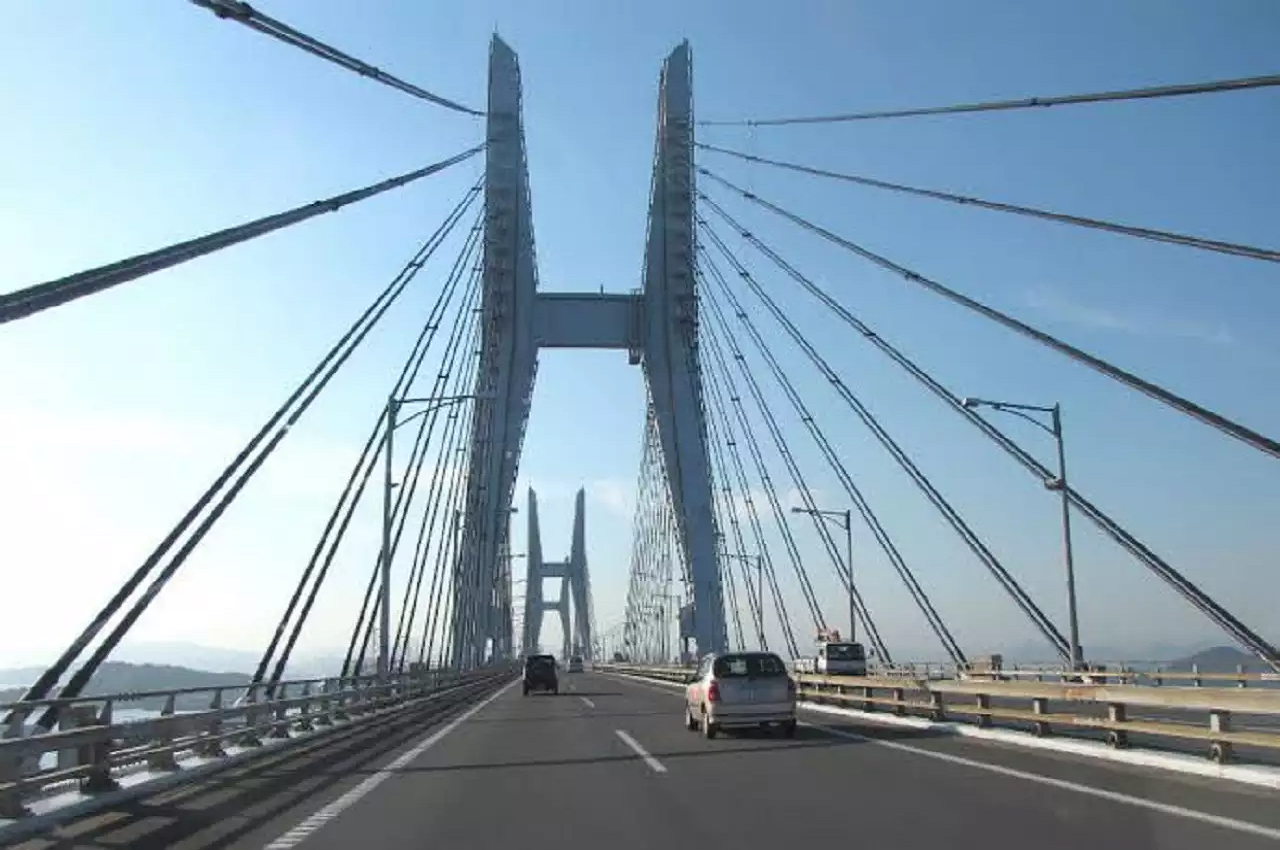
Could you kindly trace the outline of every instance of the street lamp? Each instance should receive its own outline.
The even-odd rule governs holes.
[[[390,650],[391,591],[390,586],[391,564],[392,492],[396,485],[393,479],[393,437],[396,429],[419,417],[449,405],[480,397],[473,394],[424,398],[397,398],[393,395],[388,398],[386,409],[387,426],[384,437],[384,493],[382,519],[380,617],[380,645],[378,657],[378,676],[380,681],[385,681],[389,671]],[[428,405],[405,419],[397,421],[399,410],[403,405],[420,403]]]
[[[1083,669],[1083,660],[1079,637],[1072,540],[1070,521],[1070,493],[1068,485],[1060,403],[1056,403],[1050,407],[994,401],[970,397],[963,400],[963,406],[968,409],[986,407],[1023,418],[1050,434],[1055,439],[1058,462],[1058,476],[1044,481],[1045,489],[1060,491],[1064,556],[1068,597],[1069,639],[1070,661],[1073,670]],[[1029,413],[1050,414],[1050,426]]]
[[[849,638],[850,643],[855,640],[856,628],[856,612],[852,557],[852,521],[851,510],[835,511],[792,507],[792,513],[812,515],[823,520],[836,522],[845,532],[846,538],[846,555],[845,562],[848,578],[848,599],[850,623]]]

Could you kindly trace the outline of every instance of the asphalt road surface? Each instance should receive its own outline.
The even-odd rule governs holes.
[[[560,696],[522,694],[512,685],[439,718],[414,718],[399,727],[373,730],[264,767],[247,768],[74,822],[49,835],[17,845],[24,850],[139,848],[143,850],[400,850],[405,847],[477,850],[516,846],[578,850],[650,850],[654,848],[769,848],[861,846],[882,850],[964,847],[1070,850],[1089,848],[1188,850],[1280,847],[1280,793],[1117,764],[803,713],[795,740],[759,733],[722,735],[711,742],[683,728],[679,690],[589,672],[563,676]]]

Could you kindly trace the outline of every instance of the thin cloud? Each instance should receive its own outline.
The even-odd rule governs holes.
[[[1139,317],[1085,304],[1068,297],[1058,290],[1047,287],[1036,287],[1024,293],[1027,306],[1055,321],[1091,329],[1144,337],[1156,337],[1187,340],[1223,347],[1236,346],[1239,341],[1222,325],[1210,325],[1192,320],[1166,316]]]

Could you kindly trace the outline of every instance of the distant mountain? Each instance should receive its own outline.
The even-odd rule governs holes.
[[[111,654],[113,660],[139,664],[169,665],[199,670],[212,670],[231,671],[251,674],[256,669],[261,653],[241,650],[207,646],[189,642],[170,641],[166,642],[124,642]]]
[[[1190,656],[1203,648],[1204,643],[1188,643],[1156,642],[1129,645],[1089,644],[1082,640],[1084,655],[1091,662],[1112,664],[1120,662],[1136,663],[1145,662],[1161,662],[1167,664],[1170,660]],[[1001,650],[1006,664],[1056,663],[1060,662],[1044,644],[1026,643],[1007,647]]]
[[[1202,650],[1172,661],[1167,666],[1170,670],[1179,671],[1190,670],[1194,664],[1202,673],[1235,673],[1239,667],[1243,666],[1245,672],[1264,672],[1270,669],[1258,659],[1233,647],[1225,646],[1218,646]]]
[[[252,676],[236,672],[217,673],[172,665],[138,664],[116,661],[109,661],[104,663],[90,680],[83,693],[87,696],[116,693],[155,691],[199,687],[234,687],[246,685]],[[211,697],[207,694],[198,694],[178,698],[175,708],[182,710],[206,708]],[[155,709],[163,708],[164,698],[155,698],[122,704],[117,707]],[[13,677],[24,670],[0,670],[0,681],[29,683],[40,673],[23,679]],[[15,701],[22,697],[25,689],[20,687],[0,690],[0,702]]]
[[[112,659],[137,664],[164,664],[203,670],[231,671],[252,674],[259,664],[261,652],[207,646],[189,642],[138,642],[122,644],[112,655]],[[285,677],[295,679],[335,676],[340,673],[345,651],[324,650],[311,654],[294,654],[291,658]]]
[[[27,667],[0,669],[0,693],[5,693],[7,689],[12,689],[33,683],[45,671],[46,667],[41,666],[37,667]]]
[[[121,646],[90,681],[86,694],[98,694],[243,684],[249,681],[259,662],[260,653],[214,647],[185,642],[138,642]],[[341,671],[345,653],[331,653],[292,657],[285,673],[286,679],[305,679],[337,676]],[[47,665],[0,669],[0,702],[16,700],[46,671]],[[179,708],[204,707],[191,703],[208,700],[206,696],[182,699]],[[152,700],[134,705],[143,708],[161,707]]]

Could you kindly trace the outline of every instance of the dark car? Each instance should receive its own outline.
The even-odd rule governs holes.
[[[555,658],[551,655],[531,655],[526,658],[524,668],[522,691],[526,696],[533,690],[549,691],[554,694],[558,694],[558,681]]]

